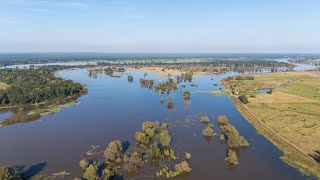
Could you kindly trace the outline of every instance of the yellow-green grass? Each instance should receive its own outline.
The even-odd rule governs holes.
[[[281,138],[268,129],[270,127],[266,125],[264,126],[254,119],[244,107],[245,105],[242,104],[239,99],[234,96],[230,96],[231,99],[241,114],[258,130],[259,134],[260,133],[273,143],[276,146],[283,151],[283,155],[281,159],[290,165],[296,168],[303,173],[309,175],[313,175],[319,178],[320,178],[320,164],[302,154],[296,149],[287,143]]]
[[[240,93],[251,95],[256,93],[258,89],[278,87],[285,84],[285,86],[275,89],[272,94],[256,94],[255,96],[249,97],[249,102],[247,106],[252,113],[265,125],[287,141],[291,143],[299,149],[305,154],[315,154],[315,151],[320,151],[320,72],[314,71],[310,71],[306,72],[285,72],[249,75],[255,77],[255,80],[224,80],[224,85],[230,90],[234,90]],[[311,163],[309,158],[301,156],[302,153],[295,153],[295,150],[284,144],[264,129],[260,127],[259,123],[254,123],[241,107],[233,97],[233,100],[239,110],[249,122],[250,122],[265,136],[282,150],[283,150],[285,155],[282,159],[292,164],[308,170],[320,178],[320,167],[319,163]]]

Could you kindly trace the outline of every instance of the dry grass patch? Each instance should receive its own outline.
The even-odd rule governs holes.
[[[0,83],[0,89],[5,89],[9,87],[9,85],[5,83],[1,82]]]

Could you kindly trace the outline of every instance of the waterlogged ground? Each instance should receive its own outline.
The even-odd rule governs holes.
[[[190,152],[192,156],[190,163],[192,170],[189,175],[177,177],[183,179],[308,179],[296,170],[286,164],[279,159],[281,152],[273,145],[256,131],[241,115],[227,96],[215,95],[207,92],[219,91],[221,78],[232,75],[231,73],[220,76],[194,76],[192,83],[199,86],[190,88],[190,83],[186,83],[187,87],[174,92],[170,96],[158,94],[151,90],[140,87],[139,79],[144,77],[144,73],[136,71],[127,72],[134,77],[133,83],[128,83],[126,74],[119,78],[112,78],[105,75],[99,75],[95,78],[89,77],[87,69],[63,71],[59,73],[62,77],[88,84],[88,94],[78,98],[79,104],[63,109],[55,114],[43,116],[40,120],[25,124],[15,125],[0,128],[0,165],[11,166],[21,165],[30,174],[34,174],[40,171],[50,174],[64,170],[72,174],[65,179],[72,179],[81,173],[78,163],[82,158],[89,158],[84,153],[90,150],[92,145],[101,146],[94,151],[103,150],[109,142],[119,138],[122,142],[128,141],[131,145],[135,144],[134,136],[135,132],[141,129],[142,122],[147,120],[154,121],[167,122],[170,126],[169,131],[172,137],[172,147],[181,158],[185,152]],[[240,165],[236,166],[231,166],[225,161],[227,146],[219,140],[219,136],[214,136],[210,139],[204,138],[201,133],[204,126],[200,122],[200,113],[206,113],[214,125],[214,131],[218,134],[217,117],[221,115],[227,115],[230,124],[234,125],[251,145],[247,148],[238,151]],[[156,166],[146,165],[137,179],[148,179],[155,176]],[[173,99],[173,109],[168,111],[166,103],[160,104],[160,97]],[[187,104],[182,101],[183,93],[187,88],[191,93],[191,98]],[[160,80],[165,78],[155,74],[148,73],[145,79],[155,79]],[[8,116],[10,114],[2,114],[1,118]]]

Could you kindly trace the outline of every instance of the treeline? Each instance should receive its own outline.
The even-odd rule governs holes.
[[[254,76],[230,76],[232,77],[228,77],[228,79],[233,80],[254,80]]]
[[[79,95],[87,92],[87,89],[82,84],[76,83],[71,80],[65,80],[61,78],[55,76],[54,73],[57,70],[62,68],[60,67],[40,67],[42,68],[18,69],[8,69],[0,70],[0,82],[6,83],[9,87],[0,90],[0,104],[5,106],[18,105],[22,105],[29,104],[38,103],[59,98],[65,98],[71,96]]]

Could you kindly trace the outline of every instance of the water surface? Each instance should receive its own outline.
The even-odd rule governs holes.
[[[72,179],[81,173],[78,163],[82,158],[87,157],[83,153],[91,149],[91,145],[99,145],[101,150],[105,148],[109,142],[118,139],[122,141],[129,141],[132,146],[135,142],[134,137],[135,132],[140,130],[142,122],[147,120],[165,122],[170,124],[169,132],[172,136],[172,147],[182,158],[185,152],[189,152],[193,155],[190,164],[192,171],[188,176],[180,176],[181,179],[306,179],[307,177],[301,175],[298,171],[284,163],[279,158],[282,153],[270,142],[256,131],[241,115],[227,96],[216,96],[210,93],[201,93],[197,91],[218,91],[223,88],[220,84],[220,79],[234,74],[232,73],[221,75],[195,76],[192,83],[199,86],[190,88],[190,83],[186,83],[187,87],[174,92],[170,96],[166,94],[162,95],[146,88],[140,88],[139,80],[145,73],[136,71],[126,72],[134,76],[134,83],[128,83],[126,74],[119,78],[112,78],[105,75],[99,75],[95,78],[89,77],[86,69],[63,71],[59,73],[61,77],[74,80],[88,85],[88,94],[78,98],[80,104],[66,108],[55,114],[43,116],[40,120],[30,123],[0,127],[0,165],[12,166],[21,165],[30,170],[34,168],[36,172],[42,170],[48,174],[64,170],[71,173],[66,179]],[[218,133],[217,116],[226,115],[231,122],[251,145],[247,148],[238,151],[240,164],[236,166],[230,166],[225,159],[227,151],[227,145],[219,141],[219,136],[214,136],[209,140],[204,138],[201,134],[204,127],[200,122],[200,113],[206,113],[214,125],[214,131]],[[155,171],[150,172],[150,168],[157,171],[157,167],[145,166],[139,178],[155,176]],[[168,110],[166,104],[160,104],[160,97],[172,98],[174,104],[172,110]],[[184,90],[190,90],[191,98],[186,105],[182,100]],[[148,73],[145,79],[165,79],[157,74]]]

